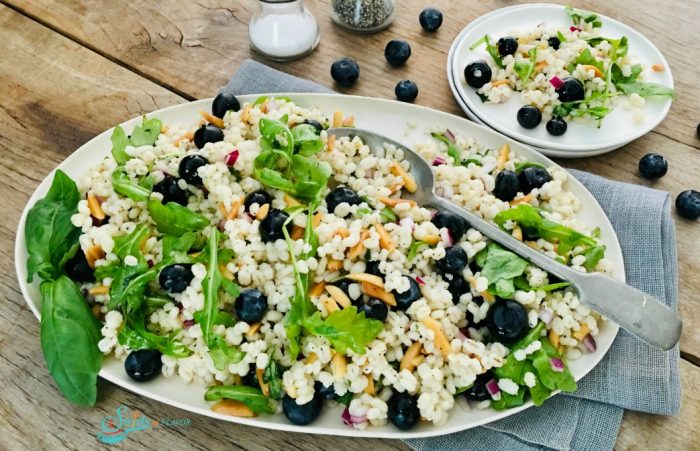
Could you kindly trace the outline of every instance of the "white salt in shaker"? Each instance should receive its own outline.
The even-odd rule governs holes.
[[[288,60],[298,58],[307,54],[314,50],[320,40],[319,27],[315,18],[304,5],[302,0],[258,0],[258,10],[253,16],[249,25],[249,35],[253,49],[268,58],[275,60]]]

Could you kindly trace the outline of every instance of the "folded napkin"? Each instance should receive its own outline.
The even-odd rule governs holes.
[[[534,407],[488,425],[453,434],[425,439],[411,439],[405,441],[416,450],[437,451],[457,449],[470,450],[533,450],[537,449],[574,450],[602,450],[614,448],[624,409],[667,415],[678,413],[680,406],[679,351],[678,346],[667,352],[656,350],[621,329],[614,343],[602,361],[584,378],[578,382],[578,390],[572,394],[561,394],[549,399],[539,408]],[[623,251],[627,283],[660,299],[675,309],[677,304],[677,265],[675,231],[670,212],[670,197],[666,192],[608,180],[585,172],[570,170],[571,174],[584,184],[599,202],[615,229]],[[315,92],[333,92],[318,84],[283,73],[248,59],[223,90],[236,94]],[[616,302],[613,294],[609,302]]]

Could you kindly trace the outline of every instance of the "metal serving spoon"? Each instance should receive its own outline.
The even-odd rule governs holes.
[[[415,194],[405,193],[404,198],[415,200],[419,205],[432,207],[438,210],[448,210],[463,217],[474,229],[542,269],[573,284],[578,294],[579,300],[618,324],[625,329],[651,345],[664,350],[672,348],[678,341],[681,333],[682,323],[677,313],[657,299],[619,281],[599,273],[582,273],[572,269],[529,247],[487,221],[456,204],[435,194],[435,186],[434,175],[430,165],[416,153],[397,142],[369,131],[352,128],[337,128],[328,130],[328,134],[338,137],[359,137],[371,148],[380,148],[384,143],[393,145],[404,151],[404,158],[409,161],[412,173],[419,187]]]

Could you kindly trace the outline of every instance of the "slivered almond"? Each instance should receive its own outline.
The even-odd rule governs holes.
[[[225,205],[223,202],[219,202],[217,205],[219,211],[225,219],[227,217],[228,213],[226,209]]]
[[[528,194],[518,199],[513,200],[509,203],[511,206],[526,203],[530,203],[532,199],[532,194]]]
[[[412,364],[414,368],[418,366],[424,361],[425,357],[424,355],[418,355],[412,360],[411,364]]]
[[[374,226],[379,235],[379,241],[380,247],[389,251],[390,252],[396,249],[396,244],[392,240],[389,234],[381,224],[377,223]]]
[[[96,219],[101,220],[105,219],[106,215],[102,209],[99,201],[96,196],[90,194],[87,198],[88,207],[92,216]]]
[[[313,353],[309,354],[304,361],[305,364],[307,365],[312,363],[318,360],[318,356],[316,353],[312,352]]]
[[[420,342],[414,342],[406,351],[400,363],[400,370],[406,369],[410,371],[414,370],[413,362],[416,357],[420,354],[422,346]]]
[[[310,289],[308,293],[309,297],[316,297],[320,296],[323,292],[327,283],[325,282],[319,282]]]
[[[179,142],[183,140],[192,141],[193,141],[195,132],[195,130],[190,130],[186,132],[185,132],[180,139],[179,139],[175,142]]]
[[[604,76],[603,72],[598,68],[592,65],[582,65],[582,67],[587,71],[593,70],[594,74],[595,77],[603,78]]]
[[[355,119],[354,115],[351,115],[342,120],[342,126],[345,127],[350,127],[354,126]]]
[[[325,289],[329,294],[333,298],[337,304],[344,308],[347,308],[353,304],[347,294],[338,287],[333,285],[326,285]]]
[[[415,193],[418,187],[416,182],[412,175],[405,170],[402,166],[393,161],[390,167],[390,172],[394,175],[398,177],[402,177],[404,182],[404,188],[411,193]]]
[[[233,274],[231,273],[227,267],[226,263],[220,263],[219,266],[219,271],[224,278],[231,280],[235,279],[234,278]]]
[[[425,327],[434,332],[435,338],[434,337],[435,344],[440,350],[443,355],[446,356],[451,352],[450,344],[447,338],[442,330],[440,324],[436,320],[431,317],[425,317],[421,322]]]
[[[348,229],[346,228],[340,228],[336,230],[333,235],[336,236],[336,235],[341,237],[342,238],[346,238],[350,236],[350,233]]]
[[[537,245],[538,244],[534,241],[524,241],[524,243],[528,246],[533,249],[538,250]]]
[[[342,111],[338,110],[337,109],[334,113],[332,121],[332,128],[336,128],[341,127],[343,119],[343,116]]]
[[[101,319],[102,317],[102,313],[100,309],[100,304],[93,304],[91,308],[91,310],[93,314],[96,318]]]
[[[92,245],[85,253],[86,259],[90,267],[94,269],[95,267],[95,262],[105,257],[105,253],[99,245]]]
[[[501,147],[500,151],[499,156],[497,160],[497,166],[499,170],[503,170],[508,159],[509,158],[510,148],[508,143],[506,143]]]
[[[256,375],[258,383],[261,389],[261,390],[265,396],[269,396],[269,384],[265,382],[263,377],[264,375],[264,369],[262,369],[256,368]]]
[[[162,124],[161,128],[161,132],[159,133],[163,134],[167,133],[168,129],[169,131],[169,126],[164,124]]]
[[[223,119],[219,118],[208,112],[204,110],[200,109],[199,110],[199,114],[207,121],[211,124],[221,129],[225,128],[225,125]]]
[[[374,380],[371,374],[367,375],[366,376],[368,383],[364,390],[364,392],[370,395],[374,396],[376,393],[375,387]]]
[[[438,235],[434,235],[430,234],[432,235],[426,235],[421,241],[426,243],[430,245],[437,245],[441,240],[440,236]]]
[[[517,239],[517,240],[522,241],[523,239],[522,229],[518,226],[517,226],[513,228],[512,232],[512,236]]]
[[[390,191],[390,194],[393,194],[401,190],[401,189],[404,185],[403,181],[398,182],[400,183],[393,184],[389,187]]]
[[[250,117],[250,111],[251,107],[250,104],[246,104],[242,113],[241,114],[241,121],[245,123],[246,123],[249,121]]]
[[[258,321],[260,322],[253,323],[250,327],[246,333],[246,336],[250,337],[256,334],[259,330],[262,324],[262,322]]]
[[[345,355],[336,352],[333,356],[330,363],[334,379],[338,380],[342,378],[346,373],[347,367],[347,363]]]
[[[248,407],[244,404],[242,402],[228,399],[224,399],[219,401],[211,407],[211,410],[217,413],[225,415],[240,417],[251,418],[257,415]]]
[[[556,334],[552,329],[549,333],[548,338],[553,347],[557,348],[559,345],[560,338],[558,334]]]
[[[495,87],[503,85],[507,85],[509,84],[509,80],[508,79],[504,79],[502,80],[498,80],[492,83],[492,87]]]
[[[572,336],[578,340],[580,341],[584,339],[589,333],[590,331],[589,327],[587,323],[582,323],[580,329],[577,331],[572,332]]]
[[[495,299],[494,295],[487,291],[484,291],[479,293],[482,298],[487,302],[490,304],[492,304],[494,303],[496,299]]]
[[[343,266],[343,262],[340,260],[336,260],[328,257],[327,268],[330,271],[336,271],[340,270]]]
[[[383,289],[384,287],[384,283],[381,277],[373,274],[363,273],[357,273],[355,274],[350,274],[345,277],[348,279],[353,280],[357,282],[365,282]]]
[[[659,64],[653,64],[651,67],[652,70],[656,72],[662,72],[666,69],[665,68],[663,65]]]
[[[395,306],[397,305],[395,297],[392,293],[386,291],[382,288],[367,282],[362,282],[361,284],[362,290],[365,294],[373,298],[379,299],[389,306]]]
[[[379,200],[387,206],[391,208],[396,207],[396,205],[403,203],[407,203],[411,206],[415,206],[418,204],[414,201],[409,199],[395,198],[382,197],[384,196],[378,198]]]
[[[284,200],[288,207],[291,207],[301,205],[301,204],[299,201],[292,197],[287,194],[284,195]]]
[[[336,136],[334,135],[329,135],[327,139],[327,151],[329,152],[333,151],[336,139]]]
[[[542,62],[537,63],[534,68],[535,73],[542,71],[547,65],[548,64],[544,61],[540,61]]]
[[[305,229],[302,227],[295,224],[292,228],[292,233],[291,231],[290,238],[293,240],[298,240],[303,238],[305,233]]]
[[[90,294],[94,296],[99,295],[103,295],[108,294],[110,288],[104,285],[98,285],[93,287],[89,290]]]
[[[355,245],[349,249],[347,256],[349,259],[353,260],[360,256],[360,254],[365,250],[364,242],[370,235],[368,230],[362,230],[360,237],[360,241]]]
[[[230,220],[234,219],[238,216],[239,210],[240,207],[244,200],[243,196],[232,200],[231,207],[227,216],[226,217]]]
[[[269,202],[268,203],[261,205],[256,214],[256,219],[261,221],[266,218],[269,212],[270,206]]]
[[[323,214],[319,212],[314,215],[312,219],[312,226],[315,228],[319,226],[323,217]]]

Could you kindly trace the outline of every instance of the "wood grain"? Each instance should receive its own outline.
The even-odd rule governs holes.
[[[32,191],[52,168],[80,145],[107,128],[133,116],[184,101],[188,98],[212,96],[249,53],[245,28],[250,15],[243,1],[157,2],[115,0],[110,2],[83,1],[13,0],[11,5],[70,38],[0,5],[0,93],[0,151],[2,155],[0,194],[0,299],[0,378],[4,389],[0,398],[0,449],[86,449],[100,446],[95,437],[101,420],[123,403],[153,419],[189,417],[193,424],[187,428],[164,428],[135,433],[119,446],[125,449],[180,449],[303,450],[409,449],[399,441],[354,439],[273,432],[201,418],[129,393],[101,379],[98,405],[90,409],[75,408],[62,399],[48,372],[39,346],[38,323],[25,305],[14,276],[13,251],[17,220]],[[419,103],[458,113],[444,80],[445,53],[454,35],[466,22],[494,8],[513,3],[498,1],[460,3],[437,0],[448,18],[437,36],[421,34],[415,20],[421,1],[404,0],[396,24],[380,35],[361,38],[333,29],[326,17],[327,2],[308,1],[322,24],[325,40],[310,58],[277,67],[330,85],[326,69],[335,58],[348,52],[363,64],[362,82],[349,92],[391,98],[395,80],[411,77],[422,87]],[[668,57],[683,96],[675,103],[670,116],[656,131],[611,155],[565,163],[612,178],[641,184],[635,169],[639,157],[650,150],[662,151],[671,161],[672,171],[653,186],[676,193],[696,183],[700,161],[692,122],[698,98],[691,85],[697,79],[690,65],[700,55],[687,59],[683,39],[693,35],[693,14],[699,2],[674,2],[674,10],[665,17],[648,17],[644,10],[651,2],[643,0],[631,11],[620,0],[594,6],[604,13],[619,17],[651,36]],[[617,449],[697,449],[695,432],[700,414],[700,368],[681,361],[684,406],[680,416],[669,418],[626,412],[618,441]],[[698,286],[698,224],[677,219],[681,276],[681,302],[685,325],[682,347],[689,356],[700,354],[699,317],[693,308],[700,296],[693,288]],[[407,68],[388,72],[381,58],[384,42],[397,35],[414,41],[414,56]],[[573,2],[591,6],[593,2]]]

